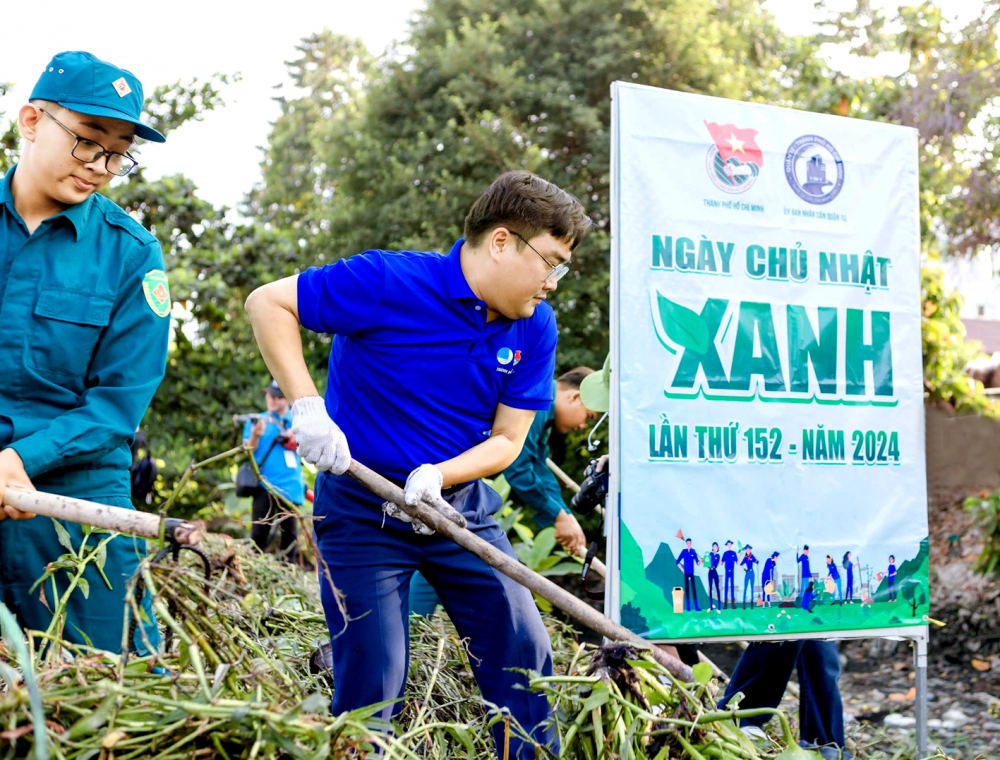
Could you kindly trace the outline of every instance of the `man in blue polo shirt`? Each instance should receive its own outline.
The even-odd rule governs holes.
[[[465,221],[465,233],[448,254],[374,250],[258,288],[246,303],[265,362],[292,403],[300,455],[319,469],[314,502],[317,542],[342,602],[327,582],[321,588],[332,641],[335,690],[332,708],[337,713],[403,697],[408,663],[408,592],[411,575],[418,569],[437,591],[460,636],[468,639],[473,671],[486,701],[505,708],[538,743],[555,743],[546,696],[528,691],[522,669],[552,673],[551,644],[530,592],[468,552],[385,504],[345,475],[353,453],[359,462],[402,484],[408,504],[423,501],[456,519],[512,557],[509,541],[492,516],[501,506],[499,495],[480,481],[507,468],[519,454],[536,413],[551,407],[557,333],[552,309],[546,303],[590,223],[578,201],[552,184],[520,170],[501,175],[474,204]],[[333,335],[326,400],[319,397],[302,355],[299,327]],[[510,737],[511,757],[535,758],[534,745]],[[503,755],[504,721],[493,727],[499,754]],[[398,701],[380,710],[387,719],[402,707]]]
[[[136,164],[129,152],[135,137],[163,143],[163,136],[139,120],[144,100],[141,84],[131,73],[80,51],[55,55],[17,116],[23,144],[20,162],[0,183],[0,400],[0,501],[7,486],[21,486],[131,509],[129,472],[133,434],[165,372],[170,323],[170,298],[160,246],[155,237],[98,192],[116,176],[125,176]],[[58,534],[54,520],[22,513],[8,506],[0,511],[0,598],[27,630],[46,631],[56,604],[49,582],[33,592],[32,585],[66,549],[61,541],[68,534],[76,552],[83,541],[95,547],[98,537],[85,537],[81,525],[63,522],[64,534]],[[103,571],[92,562],[82,575],[87,584],[69,596],[62,636],[69,641],[118,652],[123,638],[125,585],[143,556],[145,542],[120,535],[106,544]],[[53,576],[62,594],[69,580],[61,570]],[[155,623],[145,639],[155,644],[158,639]]]
[[[273,381],[264,390],[268,411],[253,425],[248,419],[243,430],[244,442],[250,445],[262,477],[273,490],[296,505],[301,506],[305,499],[305,483],[294,437],[290,432],[293,420],[288,402],[277,383]],[[263,485],[258,486],[253,496],[251,538],[259,550],[266,551],[270,540],[273,524],[277,522],[280,535],[279,554],[283,560],[293,564],[298,562],[297,539],[297,521],[295,516],[286,512],[279,518],[283,511],[278,499]]]

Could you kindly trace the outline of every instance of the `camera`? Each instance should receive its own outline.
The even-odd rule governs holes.
[[[580,515],[585,515],[591,513],[598,507],[603,506],[608,493],[609,483],[609,475],[607,466],[602,473],[597,471],[598,460],[592,458],[584,473],[584,479],[580,485],[580,489],[573,497],[571,501],[571,508]]]

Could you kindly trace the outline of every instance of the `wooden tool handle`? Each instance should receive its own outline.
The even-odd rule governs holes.
[[[110,506],[70,497],[10,486],[4,492],[3,503],[21,511],[147,538],[160,538],[161,517],[132,509]],[[170,518],[166,518],[165,537],[183,545],[196,545],[203,537],[203,526],[199,523]]]
[[[597,611],[551,581],[535,572],[467,529],[459,527],[444,517],[435,509],[422,503],[413,508],[405,504],[402,489],[355,460],[346,473],[381,498],[395,503],[404,511],[471,552],[493,567],[545,599],[593,630],[613,641],[625,641],[651,651],[652,656],[679,680],[690,683],[694,680],[690,667]]]

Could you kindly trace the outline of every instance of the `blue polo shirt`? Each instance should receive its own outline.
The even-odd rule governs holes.
[[[552,406],[557,332],[552,308],[543,301],[529,318],[514,320],[500,317],[487,324],[487,305],[475,295],[462,273],[460,251],[464,240],[459,239],[448,253],[370,250],[321,268],[310,268],[298,277],[298,306],[300,323],[311,331],[333,335],[326,395],[326,410],[344,432],[355,459],[383,475],[402,483],[418,465],[449,460],[489,438],[498,405],[543,412]]]

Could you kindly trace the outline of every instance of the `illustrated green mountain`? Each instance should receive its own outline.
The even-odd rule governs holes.
[[[929,542],[927,537],[921,540],[918,552],[912,559],[905,560],[897,566],[897,572],[895,583],[898,597],[902,586],[907,580],[912,578],[920,582],[926,588],[927,584],[929,565]],[[888,578],[884,576],[877,588],[874,595],[875,601],[884,601],[888,599]],[[888,561],[886,557],[886,568]]]
[[[684,575],[681,568],[677,566],[677,559],[668,544],[661,543],[653,559],[646,568],[645,573],[646,578],[661,589],[668,605],[672,610],[673,602],[672,592],[675,587],[684,588]],[[708,600],[708,594],[702,578],[707,571],[701,566],[696,568],[696,593],[699,607],[707,608]]]
[[[628,627],[628,622],[644,622],[649,631],[657,631],[663,629],[664,621],[656,616],[656,611],[668,609],[663,590],[660,586],[648,580],[641,549],[624,523],[620,523],[621,529],[620,543],[621,593],[621,604],[623,609],[628,607],[630,615],[622,617],[622,623]],[[634,631],[638,633],[647,633],[647,631]]]

